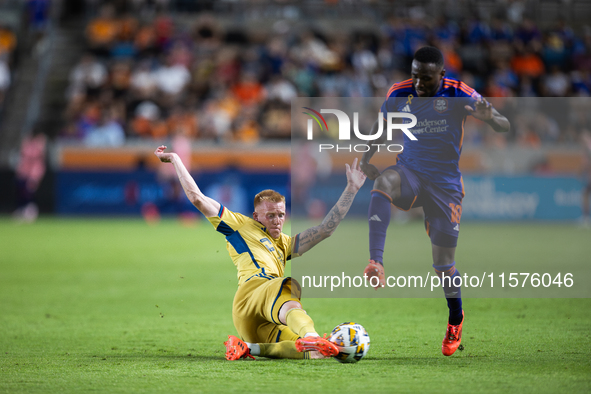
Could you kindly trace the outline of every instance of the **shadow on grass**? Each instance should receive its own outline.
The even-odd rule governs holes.
[[[204,355],[192,353],[183,354],[143,353],[137,353],[98,355],[97,354],[80,356],[98,360],[126,362],[138,362],[145,361],[149,362],[160,361],[168,361],[181,362],[185,361],[212,362],[218,361],[224,363],[228,362],[221,351],[219,355]],[[459,363],[477,358],[482,360],[490,357],[486,355],[476,355],[459,353],[451,357],[437,356],[418,357],[402,356],[393,355],[377,357],[371,356],[361,361],[364,364],[388,362],[395,365],[399,364],[404,365],[420,365],[439,364],[443,360],[447,360],[452,363]],[[265,363],[270,362],[274,363],[281,362],[327,362],[323,359],[319,360],[283,359],[274,359],[257,356],[255,360],[249,359],[239,360],[235,361],[240,363],[251,362]]]
[[[138,361],[157,361],[166,360],[171,361],[194,360],[196,359],[206,361],[226,361],[223,355],[217,356],[193,354],[192,353],[182,355],[162,354],[135,353],[137,354],[127,354],[89,355],[87,357],[99,360]]]

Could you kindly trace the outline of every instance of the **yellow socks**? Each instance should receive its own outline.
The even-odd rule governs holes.
[[[271,358],[294,359],[309,359],[309,352],[298,352],[295,346],[295,342],[291,341],[283,341],[283,342],[263,344],[259,344],[260,348],[260,355],[264,357]]]
[[[304,337],[308,334],[318,335],[315,330],[313,321],[307,314],[304,310],[298,308],[294,308],[289,310],[286,315],[287,326],[300,337]]]
[[[310,352],[297,352],[294,341],[284,341],[276,343],[259,343],[257,351],[253,353],[259,353],[258,355],[269,358],[298,359],[306,359],[310,358]],[[315,330],[313,320],[309,317],[305,311],[299,308],[294,308],[287,311],[286,318],[287,326],[295,333],[301,337],[308,335],[318,335]]]

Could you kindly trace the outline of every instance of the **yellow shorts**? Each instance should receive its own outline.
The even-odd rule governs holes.
[[[287,327],[279,322],[279,311],[282,305],[290,300],[300,302],[301,293],[298,282],[294,281],[294,292],[292,296],[292,278],[276,278],[271,280],[263,278],[253,277],[246,282],[239,286],[233,301],[233,322],[242,340],[252,343],[273,343],[283,341],[295,341],[300,337]]]

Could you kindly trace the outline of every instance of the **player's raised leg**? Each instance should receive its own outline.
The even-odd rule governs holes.
[[[370,282],[372,277],[377,277],[378,281],[373,281],[376,285],[376,289],[384,286],[385,276],[383,266],[383,259],[384,247],[388,228],[391,216],[391,207],[392,201],[400,196],[400,175],[394,169],[387,169],[375,179],[374,188],[371,192],[371,198],[368,213],[370,261],[364,272]]]

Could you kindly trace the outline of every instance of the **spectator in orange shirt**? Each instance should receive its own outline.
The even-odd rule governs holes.
[[[241,74],[240,81],[232,87],[232,91],[235,96],[241,103],[245,105],[254,104],[258,104],[264,99],[266,94],[264,89],[253,74],[246,72]]]
[[[16,47],[17,42],[17,38],[11,29],[5,26],[0,26],[0,55],[7,54],[9,60],[9,64],[12,57],[12,53]]]
[[[534,50],[531,45],[526,45],[523,49],[519,48],[511,61],[511,66],[515,73],[520,77],[526,76],[535,79],[540,77],[545,71],[545,67],[541,58]]]
[[[452,43],[446,41],[442,41],[439,43],[439,47],[444,57],[445,66],[446,72],[446,76],[449,76],[453,78],[459,78],[461,72],[463,68],[463,64],[461,59],[455,50]]]
[[[102,7],[98,17],[91,21],[87,27],[86,34],[91,50],[95,55],[103,57],[109,57],[111,48],[119,33],[120,27],[120,23],[114,16],[114,9],[109,4]]]

